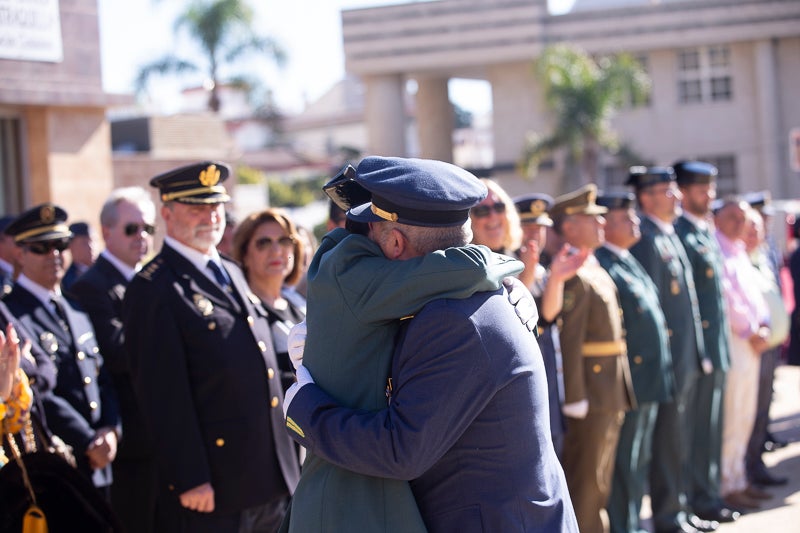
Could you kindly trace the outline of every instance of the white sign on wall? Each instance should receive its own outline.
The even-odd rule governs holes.
[[[31,61],[61,62],[63,58],[63,51],[60,25],[59,0],[0,0],[0,58]]]

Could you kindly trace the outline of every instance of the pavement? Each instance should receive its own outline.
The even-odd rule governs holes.
[[[762,508],[744,515],[736,522],[722,525],[717,531],[720,533],[787,532],[800,532],[800,367],[783,365],[776,369],[773,401],[770,411],[770,431],[779,439],[789,442],[788,446],[763,454],[764,461],[774,475],[789,478],[789,483],[781,487],[771,487],[766,490],[773,495],[772,499],[764,501]]]
[[[769,500],[764,500],[761,509],[748,512],[735,522],[721,525],[716,532],[724,533],[800,532],[800,367],[781,365],[776,369],[773,400],[770,410],[770,424],[769,429],[779,440],[788,441],[788,445],[763,455],[764,461],[773,475],[790,478],[787,485],[766,489],[774,496]],[[649,498],[645,497],[642,508],[642,526],[652,533],[651,515]]]

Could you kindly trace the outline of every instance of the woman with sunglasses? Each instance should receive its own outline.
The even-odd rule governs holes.
[[[251,290],[261,301],[267,312],[284,391],[294,382],[293,368],[288,355],[287,339],[290,329],[306,317],[306,301],[300,294],[290,288],[300,281],[304,273],[304,245],[293,222],[282,209],[268,208],[247,217],[237,228],[233,242],[233,255],[241,266]]]
[[[481,180],[487,187],[489,192],[486,198],[470,210],[470,216],[473,234],[472,244],[485,245],[495,252],[513,255],[520,245],[522,234],[518,215],[512,200],[499,184],[490,179],[482,178]]]

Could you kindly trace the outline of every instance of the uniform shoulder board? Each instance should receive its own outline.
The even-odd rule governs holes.
[[[145,279],[151,282],[153,278],[159,270],[163,263],[163,259],[161,257],[157,257],[142,268],[137,275],[137,276]]]
[[[576,301],[576,294],[572,291],[565,290],[563,295],[562,308],[562,312],[570,312],[574,308]]]

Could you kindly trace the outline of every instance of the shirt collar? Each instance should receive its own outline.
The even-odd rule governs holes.
[[[50,300],[54,297],[61,298],[61,292],[59,287],[52,291],[49,290],[28,278],[24,274],[20,274],[16,282],[18,285],[27,290],[42,303],[49,308],[51,304]]]
[[[699,229],[705,231],[709,231],[710,227],[708,221],[704,218],[699,217],[689,212],[684,210],[682,214],[686,219]]]
[[[212,248],[211,254],[205,254],[195,249],[181,243],[175,239],[169,236],[164,236],[164,242],[193,264],[199,270],[211,280],[217,282],[211,271],[207,266],[209,260],[213,261],[218,265],[222,266],[221,260],[216,248]]]
[[[664,233],[668,235],[672,235],[675,231],[674,226],[670,223],[664,221],[658,218],[648,215],[644,215],[652,222]]]
[[[630,252],[627,250],[608,242],[604,242],[603,247],[607,248],[611,252],[619,257],[624,259],[630,256]]]

